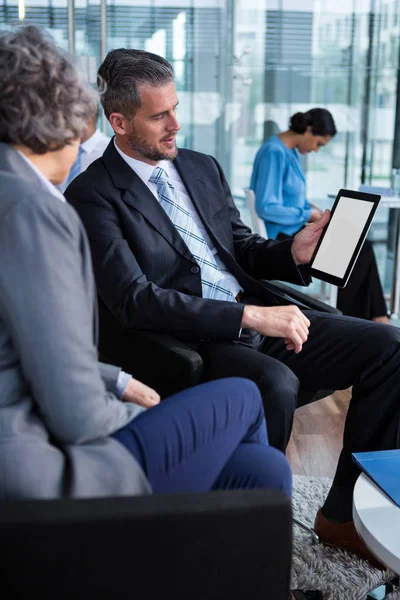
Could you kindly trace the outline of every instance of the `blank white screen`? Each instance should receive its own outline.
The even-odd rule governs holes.
[[[342,196],[328,225],[328,228],[314,260],[312,264],[313,268],[340,278],[344,277],[345,273],[370,213],[375,205],[371,202]]]

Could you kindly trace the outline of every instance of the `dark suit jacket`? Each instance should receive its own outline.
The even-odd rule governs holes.
[[[202,298],[201,278],[197,263],[156,198],[117,152],[112,141],[101,158],[97,160],[72,182],[64,195],[78,212],[86,228],[91,246],[94,268],[100,299],[118,321],[128,328],[168,333],[185,340],[237,340],[244,308],[242,304]],[[291,254],[291,241],[281,242],[266,240],[254,234],[242,222],[221,169],[216,160],[209,156],[189,150],[181,149],[174,163],[201,218],[226,267],[238,280],[243,288],[266,305],[283,304],[282,294],[266,288],[260,279],[278,279],[304,285],[307,281],[294,264]]]

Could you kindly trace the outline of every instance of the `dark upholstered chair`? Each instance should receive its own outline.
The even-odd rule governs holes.
[[[102,326],[107,328],[107,335],[108,345],[102,344],[101,329],[100,330],[100,360],[118,365],[137,378],[157,390],[162,398],[202,382],[204,374],[203,362],[201,357],[193,348],[169,335],[151,332],[135,331],[129,331],[116,325],[116,320],[108,318],[109,313],[100,303],[100,317]],[[339,310],[288,285],[278,281],[264,282],[265,287],[272,286],[277,287],[285,296],[287,301],[294,301],[301,304],[306,308],[337,314],[341,314]],[[299,397],[299,407],[332,394],[335,390],[300,390]],[[294,519],[295,523],[310,533],[314,543],[318,543],[318,537],[313,530],[300,520]],[[115,344],[111,341],[115,334]]]
[[[101,326],[100,330],[99,357],[104,362],[118,365],[138,379],[157,390],[162,398],[197,384],[203,380],[204,370],[202,358],[191,346],[167,334],[143,331],[129,330],[118,325],[100,301],[99,305]],[[285,294],[288,301],[292,299],[303,304],[307,308],[340,315],[340,311],[287,285],[280,282],[263,282],[266,287],[272,284]],[[300,392],[300,406],[331,394],[333,390],[304,391]],[[102,341],[102,329],[107,332],[107,344]]]
[[[178,600],[269,600],[288,600],[290,579],[292,527],[290,501],[276,490],[248,490],[106,499],[68,500],[0,501],[0,587],[2,600],[24,600],[35,596],[43,600],[115,600],[135,599],[158,600],[168,597]]]
[[[103,362],[117,365],[144,383],[155,389],[164,398],[201,382],[203,378],[203,361],[200,355],[187,344],[167,334],[143,331],[129,330],[121,326],[111,315],[99,300],[100,333],[99,342],[99,359]]]

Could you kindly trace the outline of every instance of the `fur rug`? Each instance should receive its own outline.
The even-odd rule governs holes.
[[[369,590],[386,579],[390,579],[393,574],[389,571],[383,572],[372,567],[366,562],[346,552],[327,547],[322,544],[312,545],[310,535],[294,523],[292,578],[291,587],[303,589],[320,589],[324,594],[324,600],[365,600]],[[315,516],[328,492],[331,482],[330,478],[320,478],[300,476],[293,476],[293,507],[294,515],[308,525],[313,526]],[[400,592],[395,592],[387,597],[391,600],[400,600]]]

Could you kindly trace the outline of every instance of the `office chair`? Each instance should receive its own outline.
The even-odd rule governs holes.
[[[129,330],[117,324],[100,300],[99,305],[99,310],[101,322],[99,346],[99,358],[104,362],[118,365],[144,383],[157,390],[163,398],[203,382],[204,369],[202,357],[189,345],[167,334],[142,331]],[[314,298],[310,297],[287,284],[277,281],[263,282],[266,287],[272,286],[279,289],[285,296],[288,301],[300,302],[305,307],[334,314],[340,314],[339,310]],[[324,390],[312,391],[300,390],[299,397],[299,407],[332,394],[335,390]],[[319,539],[315,531],[295,517],[294,522],[311,535],[313,544],[318,543]],[[107,338],[108,348],[102,341],[101,331],[103,327],[107,327]],[[111,339],[115,335],[115,344]],[[156,370],[153,365],[158,365]]]
[[[144,383],[157,390],[163,398],[200,383],[204,380],[203,360],[196,350],[189,345],[167,334],[142,331],[128,330],[116,322],[99,298],[100,333],[99,346],[99,357],[101,361],[118,365]],[[263,282],[266,287],[272,286],[279,289],[285,296],[287,300],[301,303],[304,307],[320,311],[340,314],[339,310],[284,283],[277,281]],[[264,221],[258,217],[255,208],[255,195],[253,190],[245,189],[246,199],[252,222],[253,231],[266,238],[267,234]],[[299,405],[301,406],[332,394],[335,390],[325,390],[311,391],[300,390]],[[298,519],[294,519],[295,523],[310,533],[313,543],[318,543],[319,539],[314,530]],[[102,330],[107,331],[105,343],[102,338]],[[156,363],[157,369],[153,369]]]
[[[158,394],[163,398],[200,383],[204,380],[204,368],[202,356],[189,344],[165,333],[130,330],[118,323],[99,298],[100,333],[99,340],[99,359],[103,362],[117,365],[144,383],[157,390]],[[334,314],[340,314],[339,310],[284,283],[275,280],[262,282],[265,287],[278,288],[288,302],[296,302],[301,304],[306,308]],[[314,392],[300,391],[300,406],[332,394],[333,390],[322,390]],[[156,370],[153,365],[158,365]]]

